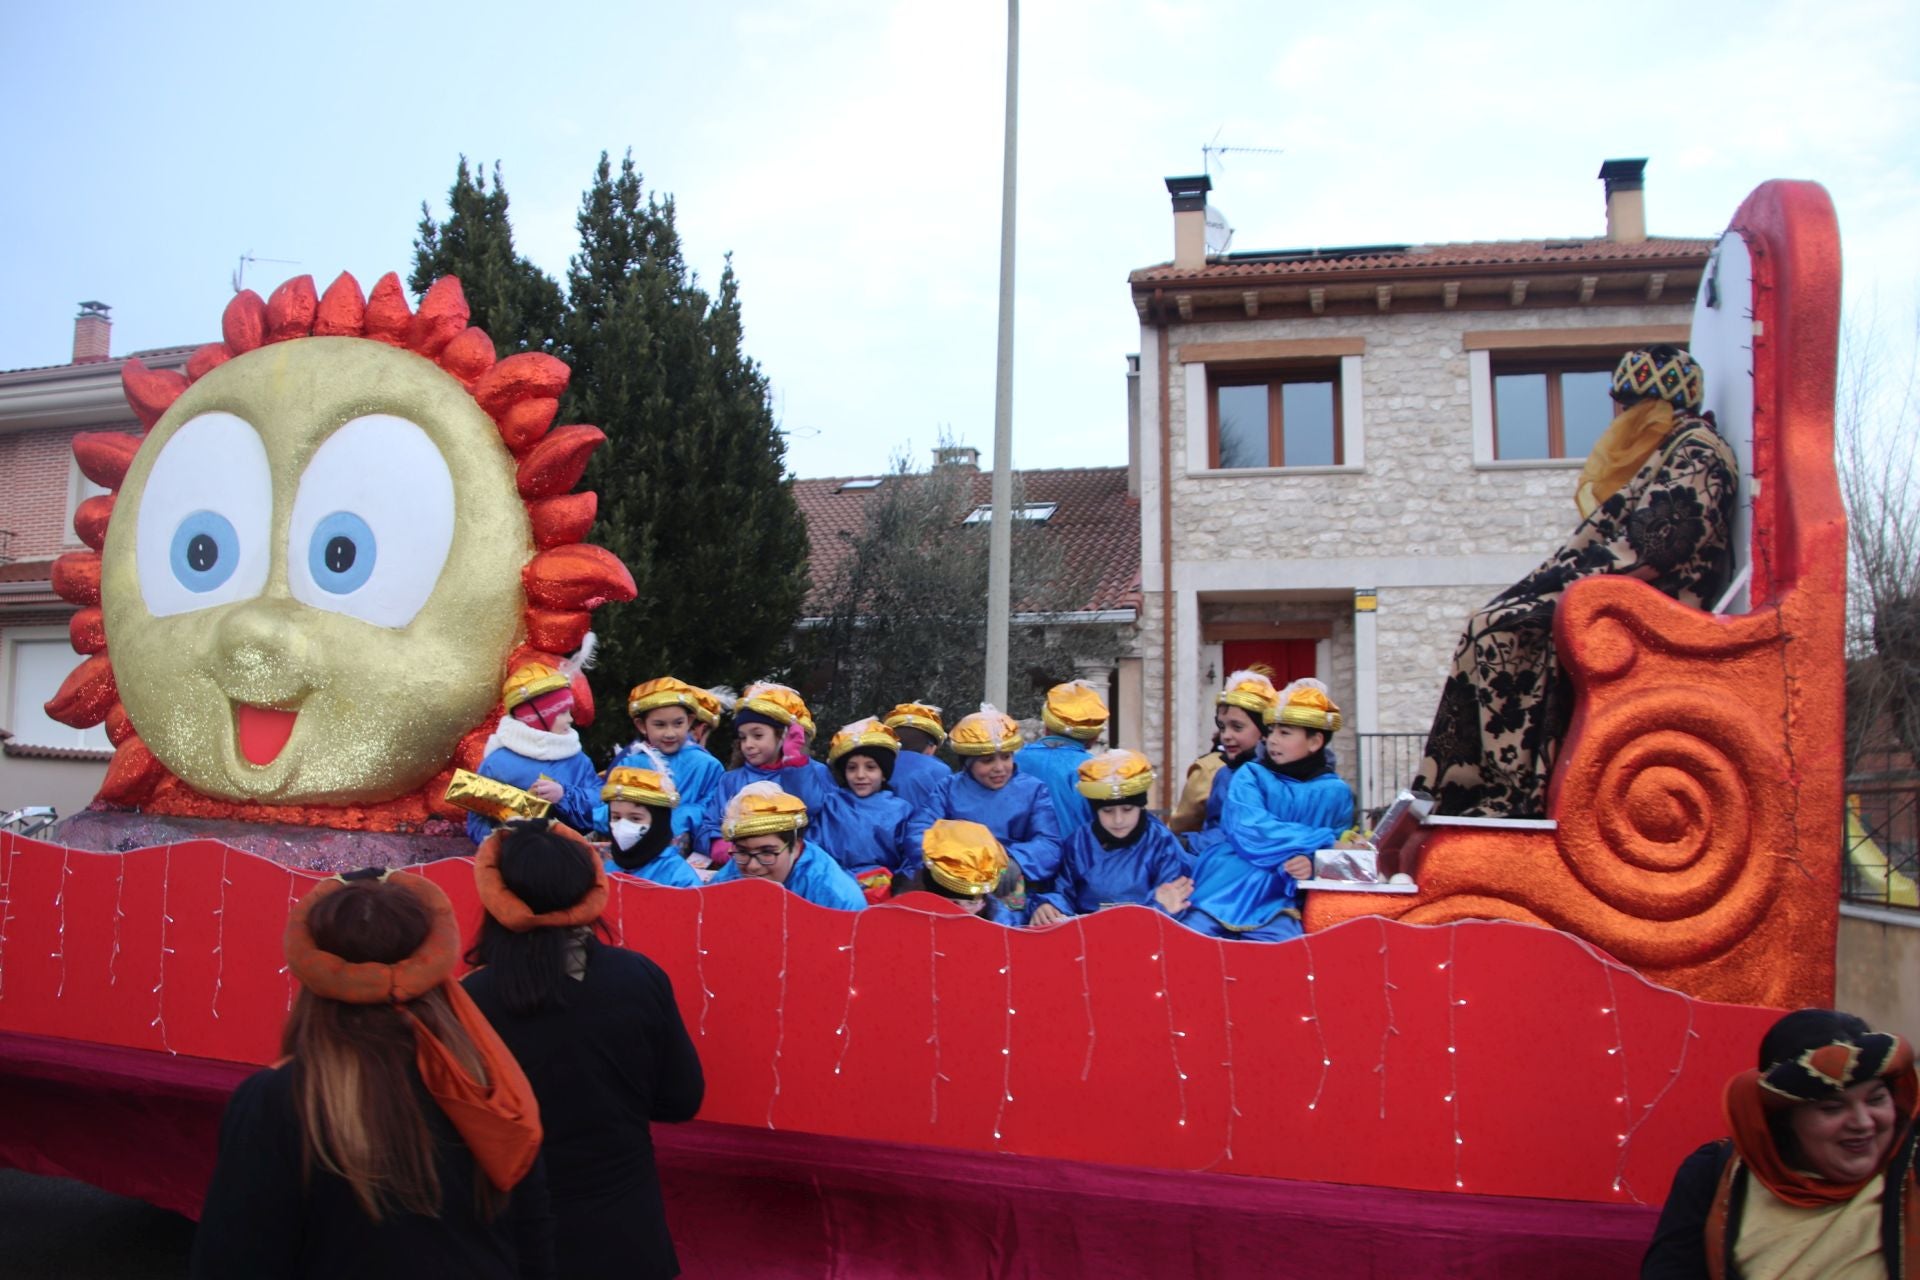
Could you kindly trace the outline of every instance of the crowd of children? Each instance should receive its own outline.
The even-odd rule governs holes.
[[[547,803],[552,817],[604,843],[604,869],[678,888],[747,878],[769,880],[818,905],[851,911],[913,889],[951,899],[984,918],[1012,926],[1044,928],[1115,905],[1147,906],[1209,936],[1275,941],[1301,936],[1299,883],[1313,877],[1314,853],[1340,843],[1354,818],[1352,791],[1333,769],[1328,748],[1342,718],[1321,682],[1305,678],[1278,690],[1261,671],[1234,671],[1216,697],[1214,748],[1193,764],[1166,823],[1146,807],[1156,777],[1152,763],[1135,750],[1096,750],[1109,720],[1107,705],[1093,685],[1076,679],[1048,690],[1040,715],[1044,734],[1029,744],[1014,718],[987,704],[947,729],[940,707],[912,701],[847,725],[830,737],[823,762],[811,755],[817,727],[802,695],[785,685],[759,681],[738,695],[661,676],[634,687],[626,705],[637,735],[600,774],[592,768],[570,723],[572,696],[566,672],[535,664],[515,670],[503,689],[504,715],[478,771]],[[706,735],[729,714],[734,727],[735,757],[729,768],[706,749]],[[478,843],[494,823],[475,814],[468,829]]]

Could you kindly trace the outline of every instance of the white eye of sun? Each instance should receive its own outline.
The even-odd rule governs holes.
[[[287,556],[289,590],[299,602],[389,628],[405,627],[427,602],[438,582],[452,543],[455,505],[452,477],[441,451],[417,424],[395,416],[376,414],[350,420],[319,446],[301,478],[289,526]]]
[[[173,434],[159,452],[141,492],[135,539],[136,574],[146,608],[155,618],[185,613],[252,598],[264,588],[270,565],[268,546],[272,502],[271,471],[264,445],[252,425],[229,412],[209,412],[194,417]]]

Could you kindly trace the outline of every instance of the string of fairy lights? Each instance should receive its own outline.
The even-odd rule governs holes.
[[[1587,942],[1568,938],[1599,967],[1606,994],[1598,1012],[1612,1034],[1603,1056],[1620,1070],[1619,1091],[1609,1094],[1620,1115],[1611,1192],[1639,1202],[1628,1176],[1634,1138],[1651,1122],[1687,1070],[1698,1031],[1695,1001],[1656,985]],[[1446,1087],[1440,1101],[1448,1107],[1453,1188],[1467,1190],[1460,1064],[1460,1010],[1467,1007],[1459,965],[1460,928],[1448,925],[1412,925],[1376,918],[1383,1023],[1375,1072],[1380,1078],[1379,1119],[1388,1118],[1387,1082],[1405,999],[1392,962],[1394,931],[1447,928],[1447,955],[1436,966],[1444,974]],[[929,1124],[938,1125],[943,1087],[952,1085],[942,1041],[942,962],[951,959],[940,930],[993,928],[1001,943],[997,975],[1001,981],[1001,1072],[990,1137],[997,1148],[1012,1138],[1007,1125],[1016,1099],[1014,1050],[1016,1023],[1014,932],[968,916],[923,912],[927,922],[930,1072]],[[1616,970],[1646,988],[1682,1002],[1686,1022],[1662,1086],[1643,1104],[1632,1096],[1623,1001]],[[1191,1069],[1183,1051],[1190,1032],[1176,1007],[1166,917],[1155,913],[1155,948],[1148,957],[1158,981],[1152,993],[1166,1021],[1177,1114],[1171,1118],[1176,1131],[1192,1128]],[[1220,1154],[1201,1169],[1233,1164],[1238,1122],[1244,1118],[1237,1083],[1238,1032],[1232,986],[1241,981],[1229,962],[1230,946],[1217,946],[1224,1105]],[[154,999],[149,1023],[165,1052],[180,1053],[169,1025],[169,971],[182,925],[174,915],[175,844],[162,846]],[[774,1030],[765,1125],[777,1129],[777,1107],[786,1087],[787,1003],[792,964],[791,894],[780,895],[780,953],[775,973]],[[1319,1002],[1316,938],[1302,938],[1297,952],[1305,963],[1305,1000],[1322,1074],[1304,1108],[1312,1114],[1324,1100],[1334,1057]],[[863,926],[872,922],[862,912],[835,951],[847,957],[846,992],[835,1030],[834,1076],[843,1076],[849,1062]],[[55,999],[66,997],[69,976],[68,929],[75,874],[71,849],[63,849],[51,905],[57,932],[49,959],[56,963]],[[226,971],[226,918],[234,881],[231,851],[223,846],[219,862],[209,1014],[220,1020]],[[1089,936],[1084,919],[1075,917],[1077,971],[1085,1023],[1081,1081],[1091,1079],[1097,1040]],[[0,963],[4,962],[11,925],[17,924],[21,875],[17,840],[6,838],[0,852]],[[108,987],[117,986],[125,938],[127,857],[116,854],[112,941],[105,968]],[[719,997],[705,978],[704,894],[696,893],[693,958],[702,991],[701,1036],[707,1035],[706,1014]],[[307,876],[287,870],[287,908],[292,912]],[[617,921],[625,937],[627,893],[638,887],[622,884],[616,889]],[[290,996],[295,984],[286,965]]]
[[[1458,930],[1449,930],[1448,959],[1438,967],[1447,973],[1447,1058],[1449,1073],[1449,1086],[1442,1100],[1450,1106],[1455,1189],[1463,1189],[1465,1184],[1462,1177],[1464,1141],[1460,1126],[1460,1107],[1458,1069],[1456,1009],[1465,1004],[1465,1000],[1456,1000],[1455,989]]]

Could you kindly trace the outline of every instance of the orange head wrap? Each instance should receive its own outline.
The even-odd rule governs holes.
[[[520,828],[519,824],[510,824],[491,833],[478,848],[475,858],[475,881],[481,902],[490,917],[509,930],[518,933],[538,928],[590,925],[599,919],[608,901],[609,883],[601,857],[584,838],[563,824],[554,823],[546,827],[548,831],[581,847],[594,870],[594,885],[578,902],[567,908],[537,914],[506,885],[499,869],[501,840],[508,834]]]

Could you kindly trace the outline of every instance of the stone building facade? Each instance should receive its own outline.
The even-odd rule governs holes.
[[[1143,736],[1173,779],[1210,744],[1212,696],[1230,667],[1254,653],[1291,654],[1291,675],[1302,674],[1310,641],[1312,674],[1326,680],[1358,738],[1342,734],[1341,769],[1354,782],[1362,756],[1372,760],[1367,805],[1408,780],[1405,754],[1428,725],[1465,616],[1540,562],[1579,522],[1571,493],[1591,440],[1610,415],[1603,376],[1624,349],[1653,341],[1683,341],[1712,240],[1646,238],[1638,162],[1608,162],[1608,237],[1215,255],[1204,252],[1205,179],[1173,179],[1176,260],[1133,272],[1130,283],[1141,326],[1135,449],[1141,477]]]

